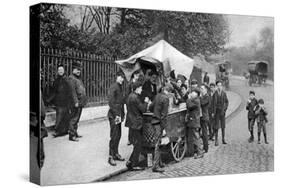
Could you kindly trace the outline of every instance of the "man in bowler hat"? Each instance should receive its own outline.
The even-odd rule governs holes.
[[[72,104],[71,105],[70,109],[71,111],[69,123],[69,140],[72,141],[80,141],[77,139],[82,137],[82,136],[78,134],[77,129],[78,131],[78,124],[81,116],[82,110],[82,109],[86,104],[87,103],[86,90],[82,81],[80,77],[81,75],[81,69],[82,65],[81,62],[77,61],[72,63],[72,73],[69,77],[69,83],[71,87]]]

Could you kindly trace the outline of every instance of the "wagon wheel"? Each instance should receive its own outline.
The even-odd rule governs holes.
[[[186,137],[180,137],[175,141],[171,141],[170,145],[172,154],[174,159],[176,159],[174,160],[178,162],[180,161],[184,158],[187,148],[187,146]]]

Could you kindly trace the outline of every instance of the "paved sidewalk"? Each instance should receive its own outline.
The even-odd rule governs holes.
[[[107,118],[107,114],[109,107],[110,106],[106,105],[104,106],[91,107],[83,108],[83,109],[80,120],[81,124],[88,124],[88,122],[93,121],[99,121],[104,120]],[[48,112],[46,116],[45,123],[46,126],[49,127],[53,126],[55,125],[56,115],[55,111],[53,112]]]
[[[84,125],[78,128],[79,134],[83,135],[79,142],[69,142],[67,136],[58,138],[53,138],[51,135],[45,139],[45,148],[46,158],[44,167],[42,169],[41,179],[43,185],[69,184],[78,183],[86,183],[103,179],[126,170],[125,163],[127,162],[118,162],[118,166],[114,167],[110,166],[107,162],[108,156],[109,130],[109,125],[108,121],[100,121],[93,123],[84,123]],[[122,136],[119,149],[121,155],[125,157],[127,161],[132,150],[132,146],[126,146],[128,135],[128,129],[122,126]],[[238,94],[231,92],[227,92],[230,104],[226,115],[228,116],[238,108],[241,102],[241,99]]]

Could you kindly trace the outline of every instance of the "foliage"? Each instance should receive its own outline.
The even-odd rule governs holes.
[[[42,46],[56,48],[74,48],[85,51],[89,51],[96,54],[104,54],[115,57],[125,58],[139,51],[163,38],[187,55],[192,56],[201,54],[206,56],[219,53],[223,50],[229,36],[227,23],[222,15],[214,14],[180,12],[172,11],[164,11],[118,8],[100,7],[86,6],[82,11],[83,18],[81,23],[70,25],[70,21],[64,13],[64,10],[68,7],[65,5],[58,5],[54,4],[49,7],[43,3],[41,17],[41,42]]]

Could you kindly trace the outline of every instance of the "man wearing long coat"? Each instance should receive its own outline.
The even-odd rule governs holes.
[[[123,161],[126,160],[120,156],[118,149],[121,136],[121,124],[124,119],[124,114],[125,116],[124,109],[124,97],[123,93],[122,86],[124,79],[123,74],[120,72],[117,73],[116,81],[110,88],[109,90],[108,101],[109,106],[108,117],[110,125],[110,133],[109,152],[109,156],[108,163],[113,166],[117,166],[115,160]]]
[[[71,107],[70,106],[71,111],[69,123],[69,140],[72,141],[78,141],[78,138],[81,138],[82,136],[78,134],[77,129],[78,131],[78,123],[79,123],[82,112],[83,107],[85,106],[87,102],[86,91],[85,87],[80,77],[81,77],[81,70],[82,66],[81,62],[77,61],[72,64],[73,73],[69,76],[69,81],[71,88],[72,93],[71,91],[72,100]]]
[[[52,103],[55,105],[56,109],[56,114],[55,133],[52,135],[55,137],[66,135],[68,133],[69,125],[69,119],[70,113],[69,115],[69,110],[71,103],[71,87],[69,83],[68,79],[64,72],[64,68],[63,65],[59,65],[58,68],[58,74],[56,79],[54,82],[53,87],[53,91],[49,98],[47,100],[48,103]]]
[[[218,131],[221,127],[222,135],[222,142],[223,144],[227,144],[225,140],[225,127],[226,129],[225,122],[225,116],[228,106],[229,102],[225,91],[223,90],[222,81],[221,82],[220,80],[216,82],[217,87],[217,91],[214,93],[213,98],[213,113],[212,115],[215,119],[214,130],[215,128],[215,146],[218,146]]]

